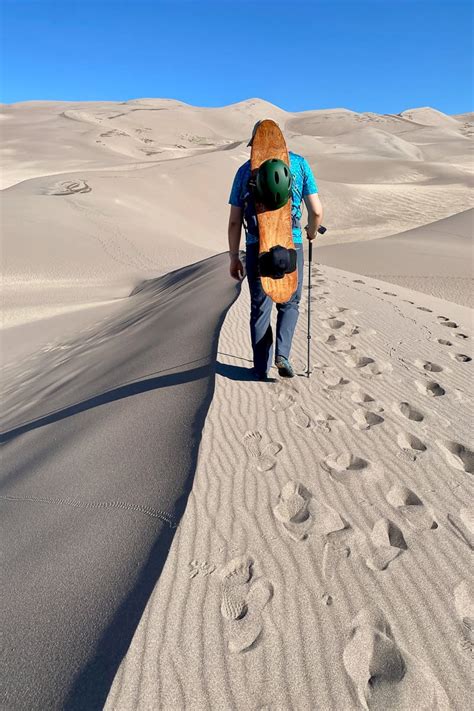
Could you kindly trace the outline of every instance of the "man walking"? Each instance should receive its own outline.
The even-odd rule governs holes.
[[[272,299],[263,290],[257,269],[259,249],[258,225],[253,198],[248,186],[248,182],[251,174],[249,159],[238,170],[234,179],[229,199],[230,211],[228,230],[230,261],[230,275],[237,280],[242,279],[244,275],[243,265],[239,257],[239,249],[242,224],[244,224],[246,237],[246,268],[251,300],[250,327],[254,366],[253,373],[258,380],[267,380],[272,361],[273,339],[271,324]],[[303,199],[308,210],[307,239],[313,240],[322,221],[323,212],[315,179],[308,163],[304,157],[289,151],[290,171],[292,176],[291,193],[292,206],[291,211],[293,240],[297,257],[298,283],[297,290],[288,302],[276,304],[277,310],[275,364],[281,377],[293,377],[295,373],[289,359],[293,336],[297,322],[303,282],[303,270],[304,262],[301,223],[301,204]],[[256,122],[248,146],[251,146],[259,122]]]

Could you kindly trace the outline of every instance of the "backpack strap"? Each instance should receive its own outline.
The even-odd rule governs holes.
[[[248,221],[246,217],[246,213],[248,208],[255,199],[256,181],[256,173],[254,176],[250,175],[246,188],[244,195],[243,215],[242,219],[245,231],[248,232]],[[258,222],[256,226],[258,230]],[[256,223],[256,216],[255,221]]]

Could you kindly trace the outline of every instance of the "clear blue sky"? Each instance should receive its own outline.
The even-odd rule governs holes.
[[[472,1],[465,0],[145,0],[0,0],[2,75],[0,101],[8,103],[36,99],[61,100],[124,100],[143,97],[175,98],[199,106],[220,106],[257,96],[291,111],[339,107],[390,114],[412,107],[429,105],[450,114],[472,110]]]

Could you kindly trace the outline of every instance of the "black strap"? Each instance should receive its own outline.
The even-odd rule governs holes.
[[[243,219],[242,219],[245,231],[248,232],[248,223],[245,216],[245,213],[250,202],[249,198],[255,199],[256,181],[256,175],[251,175],[247,183],[247,190],[244,196]]]
[[[280,245],[275,245],[269,251],[261,253],[258,260],[258,271],[260,276],[266,277],[270,277],[274,279],[279,279],[283,278],[285,274],[294,272],[297,268],[297,261],[296,250],[292,248],[288,249]]]

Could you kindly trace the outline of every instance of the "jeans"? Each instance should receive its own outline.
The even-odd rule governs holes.
[[[259,246],[258,243],[246,245],[246,270],[251,300],[250,327],[254,366],[257,373],[267,373],[272,365],[273,339],[271,324],[272,299],[264,292],[257,269]],[[275,358],[279,356],[289,357],[293,337],[298,317],[303,281],[303,267],[304,263],[303,244],[297,243],[295,246],[297,257],[298,283],[297,289],[289,301],[281,304],[276,304],[277,311],[276,334],[276,349]]]

